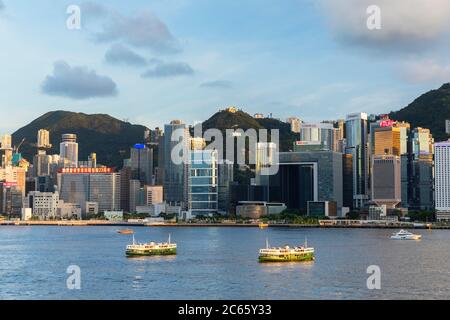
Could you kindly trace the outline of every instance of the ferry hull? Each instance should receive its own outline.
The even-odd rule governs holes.
[[[274,262],[294,262],[313,261],[314,259],[314,253],[308,253],[304,254],[293,254],[279,255],[275,255],[259,256],[259,262],[261,263]]]
[[[392,236],[391,239],[396,240],[421,240],[422,236],[420,235],[414,235],[412,236]]]
[[[130,257],[135,256],[159,256],[176,255],[177,251],[175,247],[174,249],[159,249],[139,250],[128,250],[126,251],[126,255]]]

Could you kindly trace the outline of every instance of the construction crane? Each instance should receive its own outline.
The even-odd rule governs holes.
[[[19,153],[19,151],[24,142],[25,142],[26,138],[23,138],[18,146],[14,148],[14,151],[15,153]]]

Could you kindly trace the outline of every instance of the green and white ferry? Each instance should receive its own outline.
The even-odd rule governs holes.
[[[300,246],[292,248],[288,246],[280,247],[269,247],[268,239],[266,242],[266,248],[259,251],[259,262],[263,263],[268,262],[293,262],[312,261],[315,259],[314,252],[314,248],[307,246],[307,242],[305,238],[305,242],[304,246]]]
[[[177,244],[171,242],[171,236],[169,235],[168,242],[163,243],[159,243],[151,242],[144,244],[134,242],[136,241],[133,234],[133,242],[131,245],[127,245],[126,250],[126,255],[130,257],[135,256],[154,256],[177,255]]]

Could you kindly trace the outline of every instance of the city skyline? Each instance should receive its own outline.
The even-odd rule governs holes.
[[[333,1],[289,1],[281,8],[273,1],[249,1],[245,3],[196,1],[183,0],[121,3],[113,0],[106,5],[100,2],[41,1],[33,10],[28,10],[25,1],[3,1],[0,11],[0,36],[6,49],[0,53],[0,65],[7,75],[1,79],[0,105],[10,111],[7,123],[2,121],[0,132],[9,133],[47,111],[60,109],[88,113],[106,113],[151,127],[161,126],[172,119],[174,111],[189,124],[201,120],[203,110],[236,105],[250,112],[267,114],[276,109],[281,119],[298,116],[309,122],[318,122],[324,110],[331,118],[342,118],[347,114],[363,109],[369,113],[384,113],[404,107],[420,93],[433,89],[450,78],[448,63],[445,53],[449,45],[447,30],[450,5],[444,1],[436,0],[425,11],[419,1],[394,5],[385,0],[377,2],[390,13],[378,34],[370,33],[365,27],[367,1],[338,1],[347,18],[341,19]],[[81,6],[81,30],[66,29],[67,7],[73,4]],[[82,81],[98,85],[97,89],[87,90]],[[146,27],[146,35],[138,31],[137,25]],[[24,51],[34,53],[24,56]]]

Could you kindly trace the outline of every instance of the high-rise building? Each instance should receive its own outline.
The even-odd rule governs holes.
[[[163,202],[163,186],[151,185],[152,186],[146,185],[148,186],[144,186],[144,190],[145,204],[147,206],[164,203]]]
[[[131,213],[135,213],[136,211],[137,206],[145,205],[144,204],[144,190],[143,190],[141,181],[133,179],[129,181],[129,200],[130,202],[129,209]]]
[[[120,210],[120,173],[116,173],[110,168],[61,168],[57,176],[58,184],[58,191],[61,197],[65,202],[77,204],[84,208],[86,202],[94,202],[98,203],[99,212]]]
[[[163,131],[158,127],[154,128],[156,129],[150,131],[149,133],[149,137],[150,143],[154,144],[159,145],[162,140],[163,135]]]
[[[49,131],[44,129],[40,129],[38,132],[37,139],[37,148],[40,149],[47,149],[51,148],[50,139],[50,135]]]
[[[335,201],[340,209],[343,205],[343,187],[342,154],[331,151],[320,151],[316,152],[283,152],[279,153],[279,169],[277,174],[270,176],[270,184],[268,202],[284,203],[290,209],[306,212],[308,201]]]
[[[433,160],[434,148],[434,140],[429,129],[421,128],[420,127],[412,130],[410,134],[410,153],[408,159],[408,166],[407,170],[408,174],[408,185],[407,189],[408,205],[408,209],[419,210],[432,210],[434,206],[434,187],[434,164]]]
[[[5,168],[12,165],[13,150],[12,145],[12,139],[11,135],[2,135],[4,136],[0,136],[0,164],[2,168]]]
[[[289,117],[286,122],[290,124],[291,126],[291,132],[298,133],[300,133],[301,128],[302,120],[296,117]]]
[[[345,151],[345,120],[333,120],[331,121],[324,121],[321,123],[327,124],[327,123],[332,125],[333,127],[332,144],[330,150],[337,152],[344,153]]]
[[[408,208],[411,210],[433,210],[434,206],[434,167],[433,154],[423,154],[410,162],[409,180],[412,185],[408,191]]]
[[[450,134],[450,120],[446,120],[446,132],[449,136]]]
[[[78,167],[78,149],[77,136],[74,134],[62,134],[62,141],[60,144],[60,161],[62,162],[62,166],[68,168],[74,168]]]
[[[193,150],[203,150],[206,146],[206,142],[204,138],[200,137],[191,137],[190,140],[190,149]]]
[[[133,176],[132,170],[129,166],[125,166],[119,171],[121,176],[120,188],[121,200],[120,204],[120,208],[126,212],[131,212],[130,209],[130,181],[132,180]]]
[[[0,168],[0,181],[2,181],[6,183],[6,185],[13,185],[15,189],[20,190],[18,191],[22,192],[23,196],[25,196],[26,184],[26,172],[25,168],[8,166],[8,167],[4,168]]]
[[[433,148],[434,140],[432,135],[429,129],[419,127],[412,130],[411,135],[412,150],[412,154],[414,158],[418,158],[419,155],[424,154],[433,154]]]
[[[35,177],[48,176],[53,175],[53,173],[59,162],[59,157],[54,157],[46,154],[44,150],[39,150],[37,154],[33,157],[33,176]]]
[[[450,220],[450,140],[447,142],[440,142],[435,144],[435,206],[437,218],[439,220]]]
[[[190,152],[191,158],[189,169],[189,184],[188,186],[189,210],[192,216],[206,216],[218,213],[218,155],[216,150],[195,150]]]
[[[335,126],[338,130],[337,132],[338,140],[343,140],[345,137],[345,120],[340,119],[335,122]]]
[[[404,155],[409,153],[408,149],[410,130],[410,124],[406,122],[395,122],[394,127],[399,129],[400,131],[400,155]]]
[[[55,188],[56,182],[53,177],[54,176],[40,176],[28,181],[30,186],[31,187],[27,188],[27,192],[29,191],[50,192],[55,192]]]
[[[187,193],[189,152],[190,142],[190,136],[188,127],[183,122],[178,120],[174,120],[169,124],[165,126],[165,130],[163,146],[164,155],[163,156],[163,168],[164,172],[163,175],[164,197],[165,201],[169,204],[177,205],[181,205],[183,209],[187,209]],[[173,160],[172,156],[176,157]]]
[[[0,136],[0,149],[12,149],[12,139],[11,135],[4,135]]]
[[[9,215],[16,215],[16,216],[20,215],[23,205],[23,191],[18,188],[17,183],[13,182],[0,182],[0,214]]]
[[[343,177],[343,206],[349,208],[353,208],[354,203],[353,202],[353,161],[352,154],[344,154],[342,155],[343,159],[342,167],[343,171],[342,175]]]
[[[322,150],[327,150],[334,151],[335,145],[335,137],[334,139],[335,129],[332,123],[303,123],[301,127],[300,134],[300,141],[304,142],[313,143],[317,144],[321,146]]]
[[[401,202],[401,174],[400,157],[395,155],[375,155],[372,160],[372,185],[371,189],[372,193],[372,201],[376,203],[379,206],[385,205],[389,208],[395,208],[395,206]]]
[[[231,186],[234,180],[234,163],[228,160],[223,160],[222,162],[218,161],[218,207],[219,213],[224,214],[229,214],[231,210]]]
[[[352,155],[353,171],[353,193],[354,207],[359,208],[363,207],[368,202],[369,164],[368,139],[368,124],[367,122],[368,118],[366,113],[355,113],[347,116],[346,121],[346,153]]]
[[[142,144],[137,144],[131,149],[130,166],[133,170],[135,170],[137,175],[136,179],[140,180],[144,184],[153,184],[153,150]]]
[[[53,156],[47,155],[47,149],[51,148],[49,131],[44,129],[39,129],[37,136],[37,154],[33,158],[33,176],[36,177],[50,176],[54,167],[58,165],[59,159],[58,157],[55,164],[55,159]]]
[[[385,127],[375,128],[373,134],[374,138],[374,142],[373,155],[377,156],[378,155],[391,155],[400,156],[401,150],[401,137],[400,128],[395,127],[391,126],[389,127]]]
[[[271,142],[269,143],[259,142],[256,146],[256,155],[255,178],[255,183],[258,185],[269,185],[270,170],[272,166],[276,165],[276,157],[278,150],[276,144]]]
[[[91,153],[88,158],[88,167],[91,168],[97,168],[97,154],[95,153]]]

